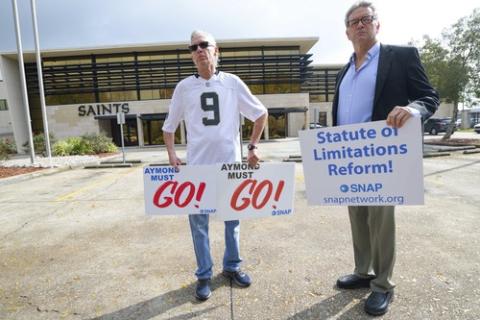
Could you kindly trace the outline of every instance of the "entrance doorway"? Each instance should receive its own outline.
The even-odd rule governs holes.
[[[166,118],[168,114],[164,113],[159,113],[155,114],[144,114],[140,115],[142,122],[143,130],[144,146],[153,145],[164,145],[163,133],[162,128]],[[175,144],[181,144],[181,138],[180,125],[175,132],[174,140]]]
[[[125,146],[138,146],[138,135],[137,122],[136,118],[125,118],[125,124],[123,124],[123,138]],[[118,146],[121,146],[121,134],[120,127],[117,123],[117,119],[111,119],[111,129],[113,142]]]
[[[272,108],[273,109],[269,109],[268,123],[269,127],[269,139],[275,139],[284,138],[288,136],[287,134],[288,122],[287,114],[284,109],[277,110]]]

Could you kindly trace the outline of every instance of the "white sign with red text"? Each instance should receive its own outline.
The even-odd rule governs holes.
[[[198,166],[179,166],[178,170],[170,166],[156,166],[144,167],[144,184],[145,210],[147,215],[174,215],[197,214],[214,214],[216,210],[216,174],[218,171],[218,166],[196,165]]]
[[[281,163],[269,164],[263,163],[256,167],[252,168],[245,164],[235,163],[230,164],[222,164],[217,179],[217,218],[225,221],[264,217],[271,216],[280,216],[293,214],[293,205],[295,165],[292,163]]]
[[[293,215],[294,177],[295,167],[293,163],[262,164],[252,169],[247,164],[233,163],[231,164],[180,166],[178,170],[170,166],[144,167],[145,208],[147,215],[175,215],[198,214],[210,214],[218,219],[226,221],[272,216]]]

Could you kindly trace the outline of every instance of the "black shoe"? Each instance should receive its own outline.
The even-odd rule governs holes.
[[[370,281],[376,277],[374,277],[362,278],[354,274],[349,274],[351,275],[346,275],[341,277],[338,279],[336,284],[338,288],[347,289],[369,288],[370,286]]]
[[[204,301],[210,298],[211,294],[210,285],[210,279],[199,279],[196,286],[195,295],[196,298],[201,301]]]
[[[250,286],[252,281],[251,280],[249,276],[245,273],[239,270],[237,271],[229,271],[223,270],[222,274],[227,278],[231,279],[240,287],[248,287]]]
[[[389,303],[393,300],[393,291],[389,291],[385,293],[373,291],[366,300],[364,308],[367,313],[371,315],[378,316],[385,314],[388,310]]]

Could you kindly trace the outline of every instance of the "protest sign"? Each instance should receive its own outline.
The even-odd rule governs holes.
[[[180,166],[178,171],[174,167],[166,166],[149,166],[143,168],[144,178],[144,188],[145,210],[148,215],[215,214],[216,198],[216,174],[218,170],[216,166]]]
[[[292,215],[293,211],[294,173],[294,164],[261,164],[253,168],[244,163],[233,163],[229,164],[181,166],[179,172],[172,167],[144,167],[145,206],[146,213],[152,215],[210,214],[221,220],[233,220],[272,216]]]
[[[367,205],[371,206],[382,205],[419,205],[424,203],[422,148],[421,124],[418,118],[408,120],[402,128],[396,129],[386,125],[386,121],[380,121],[304,131],[299,132],[308,204],[313,205],[349,205],[358,206]]]
[[[271,164],[263,163],[252,169],[246,164],[235,163],[237,164],[223,164],[217,176],[217,213],[216,218],[227,221],[272,216],[280,216],[293,214],[294,178],[295,166],[291,163],[283,163]]]

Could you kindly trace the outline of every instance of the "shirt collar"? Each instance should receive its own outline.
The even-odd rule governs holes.
[[[220,70],[219,72],[218,68],[209,80],[206,80],[202,78],[200,76],[198,73],[195,73],[194,76],[198,79],[203,79],[203,80],[208,81],[216,79],[218,77]]]
[[[367,54],[367,60],[369,60],[375,57],[379,53],[380,49],[380,42],[377,41],[368,51]],[[355,57],[356,57],[355,53],[353,53],[350,58],[350,63],[355,63]]]

